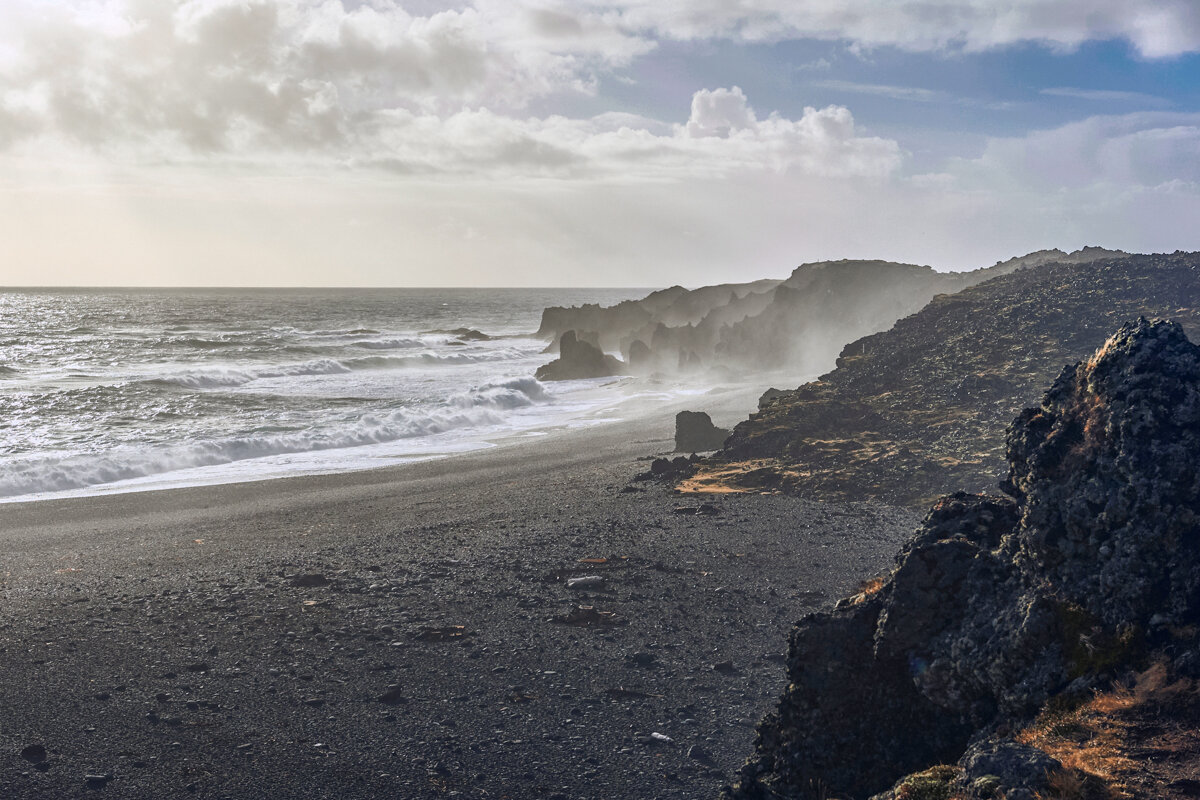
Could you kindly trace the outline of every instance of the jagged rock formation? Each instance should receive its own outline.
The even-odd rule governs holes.
[[[675,452],[692,453],[719,449],[729,434],[729,430],[716,427],[707,412],[680,411],[676,416],[675,445]]]
[[[792,630],[788,662],[790,684],[776,711],[761,723],[755,753],[727,800],[834,797],[861,798],[886,790],[907,774],[958,761],[960,767],[910,776],[910,786],[957,779],[962,795],[1032,800],[1052,759],[1006,738],[1011,730],[1064,690],[1083,691],[1136,664],[1140,655],[1168,644],[1182,670],[1195,668],[1200,615],[1200,352],[1177,323],[1140,321],[1122,327],[1094,356],[1062,371],[1039,407],[1021,413],[1007,436],[1009,471],[1002,496],[956,494],[940,499],[900,556],[893,575],[829,612],[807,616]],[[914,796],[905,789],[886,796]]]
[[[438,334],[455,336],[459,340],[464,342],[469,341],[488,341],[495,338],[478,330],[464,327],[450,329],[435,329],[422,332],[426,334]]]
[[[601,377],[626,374],[623,363],[612,356],[606,354],[595,345],[577,338],[575,331],[571,330],[563,334],[559,340],[559,358],[537,369],[535,375],[538,380],[557,381]]]
[[[921,308],[938,293],[955,292],[990,278],[1053,261],[1079,263],[1122,254],[1092,247],[1068,255],[1059,250],[1041,251],[971,272],[939,273],[928,267],[879,261],[848,260],[810,263],[796,268],[786,280],[712,286],[690,291],[677,286],[608,308],[596,305],[545,309],[538,335],[553,339],[566,330],[596,331],[601,349],[619,349],[626,361],[640,372],[689,371],[718,366],[753,372],[786,367],[802,374],[828,370],[844,344],[863,335],[888,328],[896,320]]]
[[[795,490],[837,498],[874,499],[920,507],[959,487],[979,492],[994,484],[1005,470],[1002,436],[1005,425],[1039,389],[1043,376],[1093,351],[1120,322],[1144,314],[1176,317],[1192,335],[1200,333],[1200,254],[1134,256],[1089,263],[1056,262],[1010,273],[954,294],[938,296],[920,311],[897,322],[890,330],[854,341],[842,350],[836,369],[812,383],[762,402],[761,410],[736,427],[720,457],[701,467],[692,488],[716,485]]]

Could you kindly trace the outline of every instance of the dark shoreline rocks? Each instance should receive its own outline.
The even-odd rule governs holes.
[[[949,775],[921,773],[956,760],[967,777],[1010,763],[986,790],[1018,800],[1045,790],[1047,756],[1006,740],[1002,732],[1027,721],[1063,691],[1104,685],[1121,671],[1139,666],[1147,654],[1168,644],[1182,670],[1196,659],[1200,596],[1200,351],[1175,322],[1141,320],[1124,326],[1092,357],[1062,371],[1039,407],[1021,413],[1009,430],[1006,496],[956,494],[940,499],[898,558],[894,573],[832,611],[804,617],[791,633],[788,663],[790,687],[759,728],[756,751],[726,800],[834,797],[911,796],[909,789],[889,791],[899,781],[945,782]]]
[[[764,394],[759,411],[737,425],[712,470],[724,472],[729,465],[757,462],[758,468],[775,472],[774,488],[832,499],[877,500],[924,510],[941,495],[958,490],[986,493],[1005,473],[1004,430],[1014,416],[1043,390],[1048,376],[1095,351],[1120,324],[1141,315],[1171,316],[1193,337],[1200,335],[1200,253],[1175,253],[1072,263],[1068,260],[1017,270],[953,294],[939,295],[920,311],[896,322],[892,329],[856,340],[843,347],[834,370],[792,391]]]
[[[719,450],[730,433],[729,430],[715,426],[707,412],[685,411],[677,412],[675,423],[675,452],[692,453]]]
[[[606,354],[597,346],[578,337],[573,329],[563,333],[559,340],[559,357],[538,369],[534,375],[539,380],[554,381],[606,377],[627,374],[624,363],[614,357]]]
[[[1125,254],[1096,248],[1084,248],[1071,254],[1058,250],[1038,251],[984,268],[961,272],[938,272],[929,267],[876,260],[847,259],[801,264],[786,279],[708,286],[690,290],[675,286],[606,308],[594,304],[565,308],[545,308],[537,335],[553,340],[569,330],[594,332],[599,348],[619,352],[637,374],[694,372],[714,368],[755,371],[785,368],[801,374],[830,370],[843,345],[865,335],[888,329],[896,320],[919,310],[938,294],[957,292],[999,275],[1041,267],[1052,262],[1085,263]]]

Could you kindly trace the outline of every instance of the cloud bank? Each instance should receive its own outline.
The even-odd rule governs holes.
[[[1143,60],[1200,52],[1200,5],[1189,0],[750,0],[477,0],[447,4],[367,0],[5,0],[0,15],[0,283],[598,284],[699,283],[763,274],[769,265],[840,256],[889,257],[965,269],[1042,246],[1104,245],[1129,249],[1200,248],[1193,221],[1200,208],[1200,117],[1166,111],[1119,114],[1123,104],[1170,109],[1169,101],[1136,92],[1054,85],[1041,92],[1097,115],[1017,135],[972,138],[968,151],[911,159],[901,141],[864,125],[861,107],[880,97],[925,109],[962,102],[946,91],[839,79],[821,58],[821,78],[806,85],[849,96],[846,104],[799,106],[783,114],[732,81],[711,76],[638,113],[607,107],[606,85],[647,79],[638,67],[669,43],[740,45],[801,39],[834,42],[861,54],[888,47],[944,60],[1026,43],[1065,53],[1091,40],[1121,40]]]

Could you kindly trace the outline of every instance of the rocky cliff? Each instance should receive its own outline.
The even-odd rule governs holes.
[[[1099,777],[1054,758],[1022,732],[1049,707],[1067,739],[1082,735],[1064,725],[1065,713],[1158,653],[1161,669],[1186,679],[1198,675],[1200,608],[1200,352],[1177,323],[1141,320],[1124,326],[1087,359],[1063,370],[1038,407],[1020,413],[1006,435],[1008,472],[1001,497],[958,493],[939,500],[898,558],[895,571],[829,612],[807,616],[792,630],[788,660],[789,688],[759,729],[756,750],[726,800],[822,798],[950,798],[1119,797]],[[1158,721],[1196,705],[1181,693],[1173,705],[1157,708]],[[1134,770],[1151,768],[1132,751],[1119,756]],[[1186,796],[1167,790],[1185,780],[1152,788],[1147,797]]]
[[[859,339],[843,347],[834,369],[819,380],[765,400],[761,410],[736,427],[723,453],[703,466],[684,490],[771,489],[795,490],[831,497],[880,500],[925,507],[937,496],[961,488],[978,491],[993,485],[1005,470],[1002,436],[1006,424],[1039,390],[1045,376],[1094,350],[1122,321],[1142,315],[1172,316],[1194,335],[1200,332],[1200,254],[1177,253],[1172,255],[1134,256],[1090,262],[1059,261],[1013,271],[956,293],[937,296],[920,311],[896,322],[892,329]]]
[[[1040,251],[970,272],[940,273],[928,267],[880,261],[846,260],[811,263],[797,267],[787,279],[713,286],[690,290],[677,286],[607,308],[596,305],[545,309],[538,335],[554,340],[568,329],[588,333],[603,350],[619,351],[634,370],[643,373],[689,371],[717,366],[749,372],[784,368],[810,374],[829,369],[845,343],[891,326],[897,319],[917,311],[938,293],[955,292],[998,275],[1055,262],[1083,263],[1120,253],[1087,247],[1070,255],[1059,250]]]

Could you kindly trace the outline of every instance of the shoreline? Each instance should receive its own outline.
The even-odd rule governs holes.
[[[785,684],[782,656],[793,619],[832,602],[887,565],[917,520],[909,511],[869,504],[832,504],[780,496],[720,497],[712,517],[675,511],[696,504],[654,484],[629,486],[647,457],[671,448],[673,412],[567,432],[530,442],[418,464],[334,475],[17,504],[5,507],[0,713],[12,722],[0,735],[0,782],[9,798],[92,797],[88,774],[122,798],[362,797],[691,798],[715,795],[751,750],[754,726]],[[690,397],[691,408],[733,409],[746,398],[726,395]],[[18,754],[33,743],[46,747],[49,767],[42,772]],[[598,588],[569,589],[566,578],[594,574],[604,579]]]
[[[667,398],[665,405],[653,406],[655,384],[639,378],[625,378],[633,393],[587,410],[578,416],[540,428],[515,428],[478,439],[465,448],[395,457],[397,462],[375,466],[321,470],[306,470],[239,479],[226,474],[192,483],[173,483],[169,476],[190,470],[175,471],[77,489],[0,498],[0,507],[8,511],[14,507],[35,504],[90,500],[122,495],[183,491],[201,488],[252,484],[259,486],[278,481],[331,478],[341,475],[358,475],[380,471],[401,470],[423,464],[480,455],[495,449],[529,446],[562,435],[575,435],[593,427],[616,425],[648,426],[654,424],[653,418],[668,414],[672,417],[662,422],[668,441],[673,435],[673,413],[701,404],[717,418],[725,419],[729,427],[745,419],[756,406],[756,401],[761,392],[757,382],[718,385],[692,394],[677,393]],[[360,450],[370,450],[374,445],[338,451],[307,450],[296,455],[318,459],[327,451],[335,455]],[[247,459],[216,466],[225,468],[237,465],[251,466],[256,459]]]

